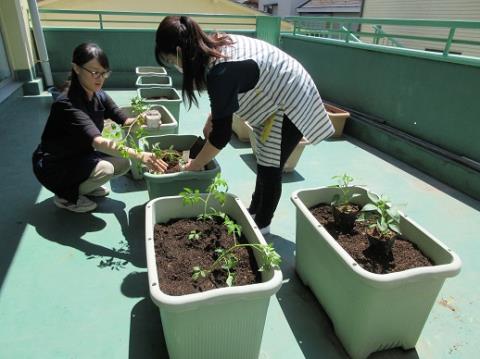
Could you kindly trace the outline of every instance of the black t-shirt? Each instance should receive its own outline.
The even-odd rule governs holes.
[[[239,109],[238,94],[246,92],[254,88],[258,81],[259,77],[259,69],[257,63],[252,60],[243,60],[245,61],[223,62],[213,66],[207,74],[207,89],[210,99],[212,118],[212,131],[209,137],[209,142],[217,148],[222,149],[229,141],[231,137],[232,127],[232,115]]]
[[[95,137],[100,136],[104,125],[104,119],[109,118],[119,124],[123,124],[127,117],[118,107],[108,95],[102,90],[94,94],[90,102],[82,87],[77,83],[73,82],[67,94],[61,95],[52,105],[49,117],[46,124],[42,137],[41,147],[42,151],[58,158],[67,158],[89,153],[93,151],[92,142]]]

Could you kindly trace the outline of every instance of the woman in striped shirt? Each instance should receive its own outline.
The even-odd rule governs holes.
[[[230,139],[232,130],[232,117],[234,113],[250,123],[253,128],[257,141],[257,175],[256,184],[249,210],[263,234],[269,233],[271,221],[281,195],[282,185],[282,171],[286,161],[303,136],[314,145],[332,135],[334,131],[313,80],[300,63],[276,47],[260,40],[236,35],[217,34],[207,35],[194,20],[188,17],[169,16],[162,21],[157,29],[155,54],[158,63],[164,66],[175,66],[183,75],[183,95],[190,104],[197,103],[195,91],[207,90],[210,99],[211,111],[204,128],[204,133],[207,139],[206,143],[197,157],[186,165],[184,170],[195,171],[200,170],[226,146]]]

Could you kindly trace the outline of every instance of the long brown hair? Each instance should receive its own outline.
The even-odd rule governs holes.
[[[208,36],[192,18],[185,16],[166,16],[159,25],[156,34],[156,39],[155,56],[158,63],[162,66],[170,66],[164,57],[167,55],[177,56],[177,47],[181,48],[181,55],[183,74],[182,96],[188,100],[189,106],[193,103],[198,104],[195,94],[195,90],[200,91],[206,89],[206,71],[211,58],[217,59],[223,57],[219,48],[233,43],[230,37],[225,34],[216,34]]]

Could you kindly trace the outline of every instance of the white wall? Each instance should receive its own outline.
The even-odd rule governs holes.
[[[363,18],[391,18],[414,19],[431,19],[454,20],[473,20],[480,21],[480,0],[384,0],[365,0]],[[446,38],[449,31],[436,28],[431,28],[427,29],[418,27],[406,29],[402,27],[391,27],[383,26],[384,31],[393,31],[407,35],[422,35]],[[397,39],[403,44],[409,47],[420,49],[431,48],[438,49],[442,49],[442,43],[429,42],[423,41],[413,41]],[[480,30],[467,30],[456,30],[455,39],[470,40],[480,41]],[[458,45],[453,45],[450,51],[458,51],[465,55],[480,56],[480,46]],[[365,38],[361,41],[367,41]]]

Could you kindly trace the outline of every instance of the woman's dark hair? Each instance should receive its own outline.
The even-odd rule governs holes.
[[[105,53],[97,44],[93,43],[82,43],[75,48],[73,53],[72,62],[73,63],[79,66],[81,66],[95,58],[103,68],[108,71],[110,68],[108,59]],[[78,76],[72,68],[71,75],[71,83],[78,83]]]
[[[177,47],[181,48],[181,54],[183,73],[182,97],[188,99],[189,107],[193,103],[198,104],[194,91],[200,91],[206,89],[206,73],[207,67],[211,58],[220,58],[224,57],[219,50],[220,47],[232,44],[232,39],[225,34],[215,34],[208,36],[192,18],[184,16],[166,16],[159,25],[156,34],[155,58],[160,66],[170,66],[165,59],[165,55],[177,55]]]

